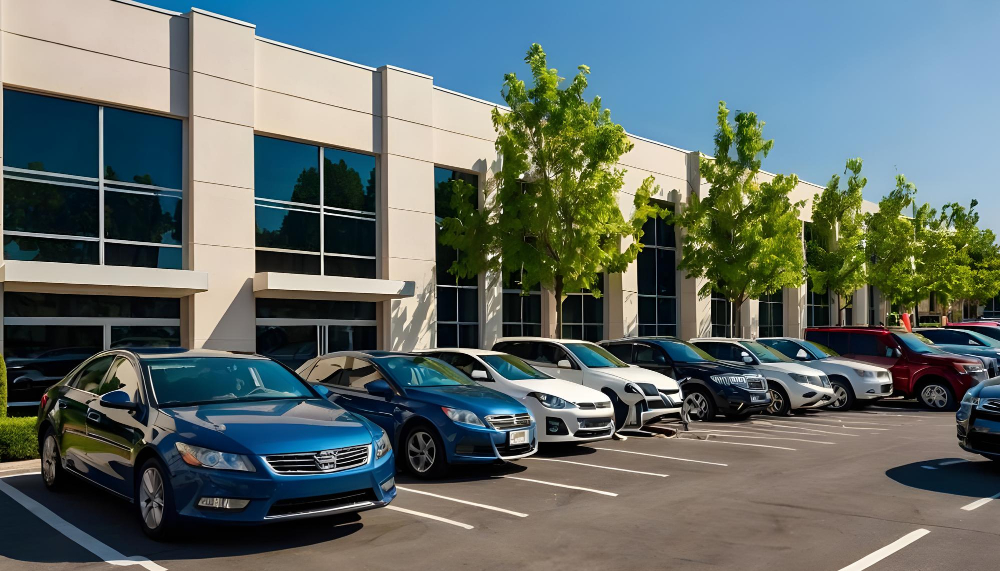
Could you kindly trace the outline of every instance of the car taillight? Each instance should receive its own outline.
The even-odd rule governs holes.
[[[49,399],[48,394],[43,394],[40,401],[40,409],[44,410]]]

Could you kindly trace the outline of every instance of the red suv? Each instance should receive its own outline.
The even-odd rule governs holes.
[[[884,367],[891,371],[894,382],[895,393],[908,397],[915,397],[927,408],[950,410],[955,409],[967,390],[989,377],[980,361],[973,358],[948,353],[924,342],[920,336],[900,330],[891,330],[881,327],[821,327],[806,329],[805,339],[824,345],[843,356]]]

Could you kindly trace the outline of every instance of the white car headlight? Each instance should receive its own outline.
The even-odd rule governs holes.
[[[876,377],[876,372],[871,370],[854,369],[854,371],[859,377],[866,378],[872,378]]]
[[[376,441],[375,446],[375,453],[376,459],[380,459],[391,451],[391,444],[387,433],[383,431],[380,438]]]
[[[470,411],[466,410],[446,407],[441,407],[443,411],[449,419],[456,423],[484,427],[486,426],[480,418],[477,415]]]
[[[552,409],[562,409],[575,408],[574,404],[566,400],[556,396],[544,393],[537,392],[533,392],[528,395],[538,400],[544,407]]]
[[[789,376],[796,382],[802,384],[813,384],[811,377],[801,374],[793,373],[789,373]]]
[[[254,467],[247,457],[239,454],[226,453],[178,442],[174,444],[185,463],[192,466],[215,469],[254,472]]]

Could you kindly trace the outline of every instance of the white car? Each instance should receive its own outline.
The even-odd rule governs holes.
[[[680,418],[683,400],[683,396],[677,381],[659,373],[626,364],[598,345],[586,341],[549,339],[537,337],[503,338],[493,346],[493,350],[508,353],[523,359],[536,368],[557,378],[573,382],[602,392],[611,400],[614,411],[616,431],[628,428],[639,428],[668,416]]]
[[[720,360],[751,365],[767,380],[768,388],[772,401],[767,410],[771,414],[782,416],[788,414],[791,410],[824,407],[834,402],[835,394],[831,381],[822,371],[797,363],[757,342],[748,339],[707,338],[690,340],[693,344]]]
[[[888,369],[860,361],[841,357],[827,348],[809,341],[793,338],[777,337],[757,339],[759,342],[793,360],[804,363],[827,374],[833,386],[835,394],[834,402],[827,407],[830,410],[847,410],[862,402],[870,403],[891,395],[893,391],[893,377]]]
[[[614,434],[613,410],[610,398],[600,391],[553,377],[540,371],[516,356],[500,352],[475,349],[438,349],[421,352],[449,363],[483,386],[508,395],[523,403],[532,415],[539,429],[538,440],[545,443],[566,442],[577,443],[610,439]]]

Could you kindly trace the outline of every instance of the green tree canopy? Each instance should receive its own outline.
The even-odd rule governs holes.
[[[648,176],[634,192],[634,213],[628,221],[623,216],[618,200],[625,173],[616,163],[633,146],[623,128],[613,121],[598,96],[588,102],[584,96],[590,70],[581,64],[574,78],[564,86],[556,70],[547,68],[546,55],[539,44],[532,44],[525,59],[531,70],[533,85],[529,87],[513,73],[506,73],[501,94],[510,111],[494,109],[492,117],[497,136],[496,148],[503,160],[483,207],[477,211],[467,196],[471,186],[452,182],[454,216],[442,220],[441,242],[459,250],[460,254],[449,271],[460,277],[470,277],[483,271],[522,272],[522,287],[526,291],[537,284],[554,291],[558,302],[556,335],[562,335],[562,300],[566,294],[593,287],[599,274],[621,272],[637,257],[644,220],[660,211],[649,203],[654,181]],[[622,240],[631,237],[633,242],[623,250]]]
[[[811,235],[807,245],[807,270],[812,283],[813,291],[820,294],[830,291],[838,297],[838,325],[841,321],[841,311],[849,305],[855,291],[867,284],[862,206],[863,198],[862,192],[867,182],[866,178],[861,177],[862,161],[859,157],[846,161],[845,173],[850,172],[846,188],[840,188],[840,176],[835,174],[821,194],[815,196],[812,207]]]
[[[868,214],[865,218],[866,234],[866,255],[869,261],[869,283],[879,289],[882,295],[892,303],[907,303],[912,289],[910,283],[914,268],[914,229],[912,221],[904,215],[904,211],[913,204],[916,187],[902,175],[896,175],[896,187],[880,200],[878,212]]]
[[[763,122],[752,112],[737,112],[734,125],[729,122],[729,111],[721,101],[718,108],[714,158],[702,156],[700,160],[701,174],[710,185],[708,195],[702,199],[693,193],[689,205],[673,219],[686,230],[681,261],[677,266],[690,276],[707,280],[698,292],[704,298],[716,290],[733,305],[734,330],[739,328],[739,309],[745,301],[789,287],[801,286],[804,266],[799,215],[803,202],[792,203],[789,196],[799,181],[796,175],[778,175],[769,181],[760,182],[761,161],[773,147],[773,140],[765,140],[762,135]]]

